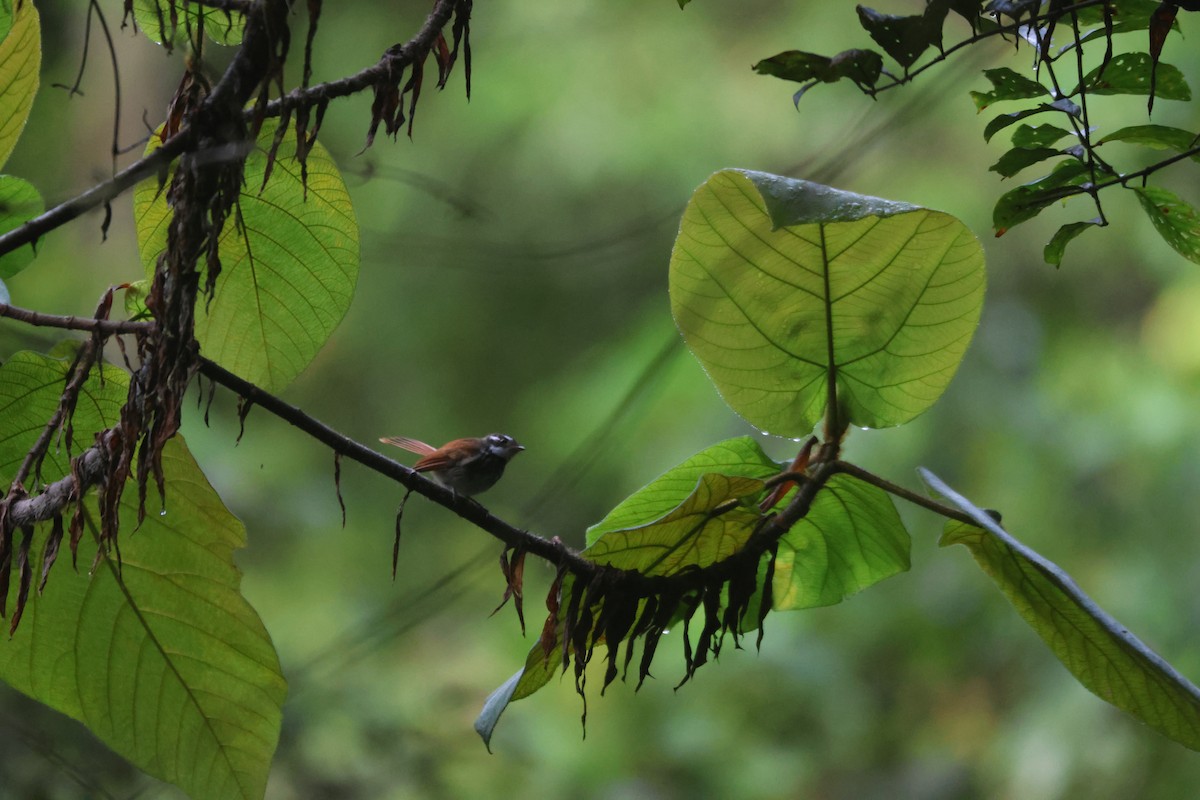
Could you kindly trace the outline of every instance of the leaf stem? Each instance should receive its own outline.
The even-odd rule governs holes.
[[[838,461],[833,464],[835,472],[849,475],[921,507],[948,518],[973,525],[978,524],[971,516],[957,509],[912,491],[848,462]]]

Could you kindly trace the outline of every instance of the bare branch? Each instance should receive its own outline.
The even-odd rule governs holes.
[[[6,304],[0,302],[0,317],[10,318],[30,325],[42,327],[52,327],[69,330],[84,331],[106,335],[133,333],[147,333],[155,328],[155,322],[97,319],[98,318],[53,315]]]

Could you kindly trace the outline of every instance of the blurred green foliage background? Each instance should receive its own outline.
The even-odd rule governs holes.
[[[793,109],[790,85],[751,73],[751,63],[787,48],[831,52],[868,43],[847,4],[698,0],[682,12],[671,0],[477,3],[472,25],[472,100],[465,102],[460,72],[444,94],[422,93],[412,141],[380,139],[363,153],[370,97],[334,103],[321,136],[346,173],[362,230],[362,276],[349,317],[285,398],[362,442],[395,433],[434,441],[503,430],[528,446],[484,502],[513,523],[581,545],[584,528],[661,471],[717,440],[749,431],[722,403],[674,332],[666,295],[667,262],[679,215],[693,188],[719,167],[758,168],[951,211],[984,239],[991,277],[982,323],[960,373],[935,409],[902,429],[852,432],[848,456],[878,473],[917,489],[916,465],[929,467],[977,503],[1002,510],[1007,528],[1069,571],[1095,599],[1193,680],[1200,679],[1200,414],[1200,274],[1159,239],[1131,197],[1108,197],[1113,226],[1078,239],[1058,272],[1041,262],[1041,247],[1060,223],[1093,215],[1081,202],[992,239],[990,205],[1006,186],[985,169],[1004,150],[999,139],[988,146],[966,91],[984,86],[980,66],[1029,67],[1029,53],[992,41],[873,101],[845,86],[817,87]],[[528,649],[510,607],[489,618],[503,591],[497,543],[444,511],[414,499],[405,514],[399,576],[389,577],[397,486],[343,463],[344,528],[335,492],[332,455],[262,411],[251,411],[241,443],[233,398],[218,390],[207,426],[202,403],[185,422],[185,436],[208,476],[249,530],[243,589],[275,639],[291,687],[269,798],[577,797],[582,798],[1184,798],[1200,783],[1200,760],[1079,688],[960,548],[937,549],[938,519],[905,506],[913,537],[913,570],[833,608],[768,617],[762,652],[727,650],[682,690],[678,637],[663,639],[653,681],[590,696],[586,741],[579,730],[580,701],[566,680],[509,709],[488,755],[470,726],[486,695],[519,667]],[[84,3],[43,4],[44,86],[9,168],[58,203],[111,173],[112,72],[95,35],[79,98],[49,84],[73,82],[84,38]],[[0,797],[177,797],[177,791],[137,774],[72,723],[8,690],[0,691]],[[37,263],[10,283],[13,303],[53,313],[89,314],[106,286],[140,278],[128,196],[116,201],[106,242],[96,212],[44,239]],[[419,27],[428,2],[327,3],[316,42],[314,82],[358,71]],[[130,144],[162,118],[182,63],[129,29],[115,33],[121,72],[121,144]],[[525,598],[535,638],[550,568],[530,562]],[[1109,128],[1146,121],[1143,98],[1104,98]],[[1200,88],[1200,53],[1175,37],[1163,54]],[[0,356],[55,340],[0,322]],[[1195,107],[1160,100],[1153,121],[1196,129]],[[1184,164],[1166,183],[1197,203],[1194,165]],[[788,459],[795,443],[766,439],[768,451]],[[104,4],[115,29],[120,4]],[[213,48],[215,71],[229,56]]]

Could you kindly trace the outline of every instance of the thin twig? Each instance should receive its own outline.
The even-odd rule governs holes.
[[[89,317],[82,317],[53,315],[6,304],[0,302],[0,317],[10,318],[33,326],[58,328],[70,330],[84,331],[106,335],[133,333],[148,333],[156,327],[156,323],[149,321],[133,321],[100,319]]]

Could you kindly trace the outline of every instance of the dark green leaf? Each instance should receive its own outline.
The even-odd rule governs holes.
[[[990,171],[995,171],[1005,178],[1011,177],[1031,165],[1061,155],[1061,151],[1049,148],[1038,148],[1034,149],[1020,148],[1015,148],[1002,155],[998,161],[989,168]]]
[[[983,511],[970,503],[925,469],[920,472],[932,488],[976,521],[977,526],[951,521],[946,526],[941,545],[964,544],[980,566],[990,576],[1019,613],[1085,688],[1170,738],[1194,750],[1200,750],[1200,690],[1092,601],[1063,570],[1014,538]]]
[[[7,175],[0,175],[0,234],[12,230],[44,212],[44,203],[36,188],[23,179]],[[0,256],[0,279],[12,277],[30,264],[35,256],[34,246],[30,244]]]
[[[890,496],[882,490],[846,475],[834,475],[818,493],[808,514],[780,539],[772,591],[775,610],[800,609],[833,604],[890,576],[910,569],[910,538],[901,521]]]
[[[883,14],[859,4],[856,8],[862,26],[876,43],[889,55],[907,70],[929,46],[936,45],[940,50],[942,37],[941,26],[946,10],[943,6],[927,6],[927,13],[922,15],[902,16]],[[940,8],[940,17],[935,11]],[[936,13],[929,13],[932,8]]]
[[[1008,68],[984,69],[984,75],[993,85],[992,91],[986,93],[973,91],[970,94],[978,110],[982,110],[995,102],[1007,100],[1024,99],[1046,95],[1050,95],[1049,90],[1037,81],[1026,77]]]
[[[1072,223],[1061,226],[1044,248],[1044,261],[1056,267],[1060,266],[1067,246],[1076,237],[1086,230],[1100,226],[1104,223],[1098,218],[1091,220]]]
[[[860,49],[845,50],[831,57],[800,51],[786,51],[757,63],[752,67],[758,73],[800,83],[815,81],[830,83],[845,78],[862,87],[873,87],[882,72],[882,57],[873,51]]]
[[[1168,190],[1156,187],[1137,187],[1133,189],[1155,228],[1163,239],[1176,251],[1193,262],[1200,263],[1200,215],[1194,207]]]
[[[1142,145],[1155,149],[1168,149],[1181,152],[1195,149],[1200,143],[1200,135],[1180,128],[1158,125],[1140,125],[1123,128],[1100,139],[1096,144],[1101,144],[1117,141]],[[1191,159],[1200,161],[1200,154],[1193,153]]]
[[[1050,124],[1044,124],[1033,126],[1022,124],[1012,133],[1012,144],[1016,147],[1034,149],[1048,147],[1067,135],[1072,135],[1070,131]]]
[[[844,192],[817,184],[749,171],[725,170],[715,174],[695,192],[685,211],[670,264],[670,292],[675,323],[727,403],[758,428],[785,436],[806,436],[825,413],[831,380],[836,386],[840,421],[865,427],[895,426],[916,417],[936,401],[952,377],[978,321],[984,286],[983,254],[977,239],[953,216],[906,204]]]
[[[1087,181],[1090,173],[1087,166],[1073,157],[1056,165],[1050,174],[1040,179],[1018,187],[1006,193],[999,198],[993,210],[993,223],[997,237],[1009,229],[1036,216],[1045,208],[1073,194],[1067,187],[1079,186]]]
[[[1120,0],[1107,4],[1111,12],[1114,23],[1114,32],[1134,30],[1146,30],[1149,25],[1150,16],[1159,5],[1161,0]],[[1104,24],[1104,4],[1084,5],[1075,12],[1081,26],[1088,27]]]
[[[984,135],[985,141],[989,141],[998,132],[1032,115],[1057,110],[1048,104],[1041,104],[1036,107],[999,115],[991,120],[985,128]]]
[[[1101,73],[1100,68],[1094,69],[1085,76],[1083,85],[1091,95],[1110,95],[1119,94],[1150,95],[1152,65],[1150,56],[1145,53],[1125,53],[1114,56]],[[1181,71],[1172,65],[1160,62],[1157,66],[1155,94],[1157,98],[1186,101],[1191,99],[1190,89]]]

